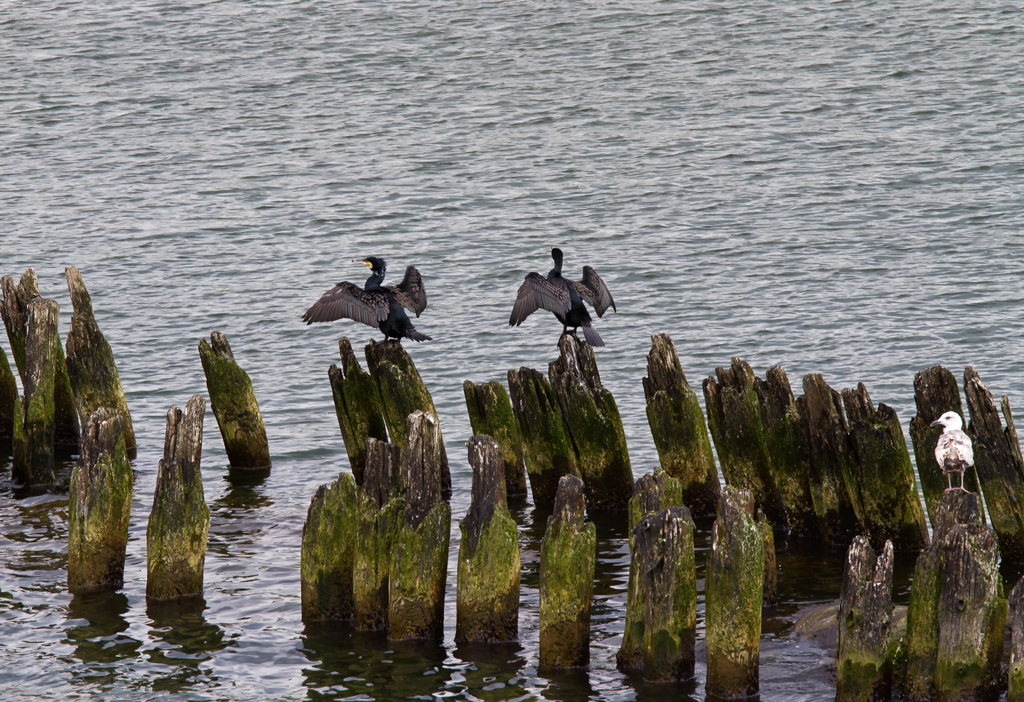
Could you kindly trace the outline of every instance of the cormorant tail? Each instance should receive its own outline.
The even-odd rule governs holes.
[[[582,328],[583,328],[584,335],[587,342],[589,344],[593,347],[604,347],[605,344],[600,336],[594,328],[589,324],[584,324]]]
[[[419,342],[432,340],[432,337],[419,332],[415,329],[411,329],[407,332],[406,337],[414,341]]]

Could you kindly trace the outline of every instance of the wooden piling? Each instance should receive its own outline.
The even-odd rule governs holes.
[[[774,537],[774,530],[770,522],[762,511],[758,510],[755,522],[760,533],[763,547],[763,581],[762,604],[763,609],[775,607],[778,603],[777,576],[777,561]]]
[[[643,518],[668,507],[684,504],[682,482],[676,478],[670,475],[659,467],[655,468],[654,472],[646,474],[636,481],[634,485],[634,494],[628,504],[628,540],[631,550],[634,544],[634,530]]]
[[[439,640],[443,632],[443,613],[451,519],[450,506],[441,498],[442,448],[439,424],[435,415],[417,410],[408,416],[407,444],[402,453],[403,471],[406,489],[402,526],[396,538],[389,577],[389,608],[388,639],[415,639]]]
[[[368,370],[376,385],[391,442],[404,447],[408,440],[407,417],[417,411],[437,415],[432,398],[413,361],[399,341],[388,341],[380,343],[371,340],[364,349]],[[451,494],[451,480],[448,460],[441,430],[437,425],[440,465],[441,496],[447,500]]]
[[[164,456],[159,463],[153,505],[147,528],[147,600],[164,600],[202,594],[210,514],[205,499],[200,467],[205,399],[196,393],[188,402],[184,413],[172,404],[166,418]]]
[[[469,462],[473,470],[471,506],[465,518],[460,522],[461,538],[458,561],[457,592],[456,643],[497,643],[517,640],[520,582],[520,561],[517,526],[508,511],[506,500],[506,472],[503,464],[502,447],[491,437],[477,434],[468,441]]]
[[[362,485],[366,461],[367,439],[371,437],[386,443],[388,436],[379,394],[371,376],[361,368],[347,336],[339,340],[341,367],[332,363],[328,371],[339,426],[346,449],[351,469],[357,485]]]
[[[919,551],[928,547],[929,541],[927,525],[903,431],[895,411],[883,403],[876,410],[862,382],[855,391],[844,389],[842,393],[855,460],[850,463],[852,474],[848,482],[852,493],[854,510],[873,547],[881,548],[890,540],[898,551]]]
[[[1011,633],[1011,650],[1008,674],[1008,685],[1007,702],[1024,702],[1024,577],[1017,582],[1008,599],[1009,615],[1008,625]]]
[[[755,696],[759,691],[759,648],[761,628],[764,578],[764,542],[754,519],[754,498],[749,490],[726,487],[721,496],[718,517],[713,527],[712,546],[708,560],[705,587],[707,666],[706,692],[709,696],[729,699]]]
[[[16,402],[14,429],[14,460],[12,470],[13,483],[24,486],[55,484],[54,467],[55,419],[55,388],[57,384],[57,366],[60,343],[57,330],[59,307],[55,301],[36,297],[28,303],[24,357],[23,383],[25,395]]]
[[[34,269],[28,268],[17,283],[9,276],[0,277],[0,289],[3,295],[0,304],[0,314],[4,322],[12,353],[20,377],[24,385],[26,369],[25,351],[28,317],[27,304],[35,297],[40,296],[37,279]]]
[[[198,347],[209,393],[211,407],[216,418],[230,464],[234,468],[269,468],[271,464],[269,448],[263,421],[250,378],[235,360],[226,337],[218,331],[213,331],[209,343],[204,339],[200,340]]]
[[[11,370],[5,351],[0,347],[0,443],[8,443],[13,440],[15,403],[18,397],[17,383]]]
[[[1001,421],[991,393],[982,382],[973,367],[968,366],[964,372],[964,389],[971,418],[966,430],[972,439],[976,470],[984,496],[991,524],[998,536],[999,548],[1004,560],[1016,563],[1024,563],[1024,462],[1014,424],[1008,398],[1002,395],[1001,404],[1005,428]]]
[[[73,309],[71,328],[66,341],[67,369],[78,418],[84,423],[91,414],[100,407],[113,407],[122,415],[126,449],[130,457],[136,453],[136,441],[130,414],[111,348],[98,326],[93,311],[91,298],[76,267],[66,267],[65,275]]]
[[[596,526],[585,522],[584,482],[576,476],[566,475],[560,479],[553,513],[548,519],[541,547],[539,597],[539,665],[541,669],[557,670],[584,667],[589,663],[590,611],[596,562]]]
[[[911,420],[909,430],[913,445],[918,475],[929,520],[934,525],[936,511],[948,486],[948,481],[937,462],[934,453],[938,438],[943,432],[943,427],[930,425],[947,411],[954,411],[964,420],[964,415],[959,388],[953,373],[944,367],[936,365],[922,370],[914,376],[914,391],[917,413]],[[964,474],[964,487],[970,491],[981,494],[975,467],[969,467]],[[963,421],[963,426],[967,427],[967,422]]]
[[[633,493],[633,477],[622,422],[613,396],[601,383],[593,348],[588,344],[581,344],[574,335],[566,334],[559,339],[560,358],[549,365],[549,378],[567,433],[576,456],[576,466],[584,483],[588,508],[594,510],[625,510]]]
[[[893,563],[893,544],[887,540],[881,554],[876,559],[874,550],[865,536],[857,535],[848,551],[844,578],[838,609],[837,689],[836,702],[860,702],[889,699],[892,685],[894,642],[892,637],[893,629],[892,577]]]
[[[349,473],[341,473],[337,480],[319,487],[310,504],[303,529],[300,568],[302,621],[350,621],[354,615],[353,588],[353,569],[357,527],[356,508],[356,487],[354,477]]]
[[[133,472],[126,453],[121,415],[113,408],[100,408],[90,416],[83,432],[79,459],[71,475],[68,514],[68,589],[73,594],[122,587],[133,484]]]
[[[707,426],[696,394],[688,384],[672,340],[667,334],[656,334],[652,337],[652,346],[647,358],[647,376],[643,378],[647,417],[663,470],[680,481],[683,494],[682,502],[690,507],[691,513],[699,517],[714,514],[718,504],[720,484]]]
[[[509,396],[499,381],[492,381],[477,385],[466,379],[463,385],[469,419],[474,435],[486,435],[492,437],[501,447],[505,473],[506,494],[509,498],[527,495],[527,480],[521,440],[518,427]]]
[[[535,505],[548,508],[553,506],[561,477],[565,475],[579,475],[576,463],[576,457],[560,415],[551,385],[547,378],[537,370],[523,367],[517,370],[508,370],[508,383],[511,403],[519,431],[525,464]]]

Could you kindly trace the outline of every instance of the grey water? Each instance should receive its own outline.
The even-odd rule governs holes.
[[[590,670],[553,678],[537,671],[537,566],[545,515],[528,502],[513,506],[521,530],[523,581],[519,644],[470,650],[454,646],[455,523],[443,644],[417,647],[300,622],[299,545],[305,513],[315,489],[348,469],[326,373],[343,334],[359,349],[374,333],[352,321],[305,327],[300,314],[333,283],[366,277],[352,258],[381,255],[395,278],[412,263],[422,272],[430,304],[416,325],[434,341],[407,346],[435,400],[452,460],[454,517],[468,509],[470,472],[461,444],[471,435],[460,384],[504,379],[510,367],[548,367],[560,329],[553,317],[539,312],[518,329],[506,326],[515,292],[525,273],[549,270],[551,246],[564,248],[569,272],[591,264],[610,286],[619,309],[594,322],[608,346],[597,351],[602,379],[619,403],[636,477],[657,465],[641,385],[651,333],[670,333],[692,387],[737,355],[759,372],[781,363],[793,381],[817,371],[836,389],[865,383],[874,401],[895,407],[905,427],[914,413],[912,377],[925,366],[975,367],[993,394],[1024,401],[1024,118],[1024,33],[1019,5],[1001,2],[839,0],[831,2],[466,2],[317,0],[95,3],[51,0],[0,4],[0,276],[36,269],[43,294],[60,301],[63,334],[71,319],[63,267],[79,267],[119,368],[139,442],[124,588],[117,593],[72,599],[66,589],[67,495],[17,496],[11,488],[9,448],[0,448],[0,696],[5,700],[352,700],[456,697],[470,700],[703,699],[703,661],[687,686],[648,686],[615,671],[629,573],[623,519],[601,517]],[[178,608],[146,608],[145,533],[168,408],[206,390],[196,344],[215,330],[223,332],[255,385],[270,441],[274,469],[264,478],[232,474],[211,412],[206,417],[202,467],[211,520],[203,600]],[[801,641],[792,630],[800,612],[838,597],[843,554],[781,540],[778,608],[766,615],[761,653],[762,700],[831,700],[830,652]],[[898,598],[904,598],[911,558],[900,564]],[[698,563],[707,549],[708,523],[700,523]]]

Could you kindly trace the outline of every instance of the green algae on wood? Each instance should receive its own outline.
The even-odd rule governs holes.
[[[463,385],[466,404],[472,430],[474,435],[486,435],[492,437],[501,447],[505,473],[506,493],[508,497],[526,496],[527,492],[527,481],[521,441],[518,427],[509,396],[499,381],[492,381],[477,385],[466,379]]]
[[[657,512],[665,508],[684,504],[682,482],[676,478],[670,475],[658,466],[652,474],[646,474],[636,481],[634,485],[634,493],[628,504],[628,541],[632,550],[635,528],[644,517]]]
[[[1024,463],[1007,396],[1000,398],[1005,427],[1001,422],[992,394],[981,381],[975,369],[969,366],[964,370],[964,390],[971,418],[966,430],[972,439],[976,471],[980,483],[991,524],[999,538],[999,549],[1005,561],[1024,564]]]
[[[69,267],[64,270],[73,309],[71,328],[66,341],[67,367],[78,417],[84,422],[89,415],[99,407],[115,407],[124,419],[125,444],[130,456],[136,451],[136,440],[130,415],[111,347],[97,325],[90,296],[76,267]]]
[[[914,377],[914,391],[917,413],[910,421],[909,431],[913,444],[918,474],[929,520],[933,525],[935,512],[941,502],[949,482],[935,458],[934,452],[939,437],[943,431],[943,426],[931,426],[946,411],[954,411],[964,420],[964,415],[959,388],[953,373],[944,367],[937,365],[920,371]],[[964,473],[964,487],[970,491],[980,493],[976,469],[972,465]],[[963,426],[967,427],[967,422],[963,421]]]
[[[457,591],[456,643],[497,643],[517,640],[520,582],[520,560],[517,526],[508,511],[506,499],[506,473],[503,463],[502,448],[492,437],[477,434],[468,441],[469,462],[473,470],[471,505],[464,520],[460,522],[461,538],[458,558]]]
[[[399,341],[388,341],[380,343],[371,340],[364,348],[368,371],[375,383],[381,403],[384,418],[391,441],[399,446],[405,446],[408,440],[407,419],[412,412],[419,411],[437,414],[432,398],[413,361]],[[451,494],[451,480],[447,456],[443,438],[438,427],[438,438],[440,451],[442,494],[447,499]]]
[[[883,403],[875,409],[862,382],[855,391],[844,389],[842,395],[849,427],[849,434],[856,460],[851,463],[850,485],[855,513],[873,546],[879,549],[890,539],[898,551],[920,551],[929,546],[928,526],[917,488],[914,472],[903,431],[895,411]]]
[[[347,336],[338,341],[342,367],[332,364],[328,371],[338,422],[356,484],[362,485],[366,461],[367,438],[371,437],[385,442],[388,436],[379,394],[371,376],[361,368]]]
[[[893,544],[887,540],[881,554],[877,557],[867,538],[857,535],[848,550],[844,578],[837,615],[838,633],[836,702],[865,702],[878,699],[889,699],[892,683],[893,662],[890,657],[893,615],[892,586]]]
[[[1024,577],[1017,582],[1008,599],[1008,628],[1012,632],[1010,657],[1008,675],[1008,685],[1007,702],[1024,702]]]
[[[763,608],[770,608],[778,605],[777,572],[777,561],[773,527],[762,511],[758,510],[756,520],[757,527],[762,537],[763,551],[763,583],[762,604]]]
[[[761,630],[764,574],[764,543],[754,518],[754,500],[750,490],[727,488],[722,492],[718,515],[713,527],[711,552],[708,558],[705,586],[705,600],[707,667],[706,693],[710,696],[721,698],[737,698],[757,695],[759,691],[759,650]]]
[[[0,442],[12,442],[14,435],[14,420],[15,406],[18,396],[18,390],[17,383],[9,364],[6,352],[0,347]]]
[[[301,605],[303,622],[324,621],[348,621],[354,617],[353,592],[353,569],[357,524],[356,487],[354,477],[349,473],[342,473],[336,481],[320,486],[311,501],[303,529],[300,567],[301,577]]]
[[[585,522],[584,482],[576,476],[566,475],[560,479],[553,513],[548,519],[541,547],[539,594],[539,665],[540,669],[555,670],[585,667],[590,659],[589,641],[590,637],[591,603],[596,562],[596,526]]]
[[[203,587],[205,558],[210,515],[205,499],[200,467],[205,400],[198,394],[189,399],[184,412],[172,405],[166,416],[164,455],[159,463],[152,509],[147,526],[147,600],[166,600],[201,594]]]
[[[9,276],[4,276],[0,281],[0,289],[3,295],[0,304],[0,315],[3,319],[16,367],[23,384],[25,380],[26,365],[25,360],[25,349],[28,317],[27,305],[35,297],[40,296],[37,279],[34,269],[28,268],[17,283]]]
[[[56,426],[55,415],[58,355],[60,343],[57,331],[59,308],[55,301],[37,297],[27,304],[27,332],[25,342],[24,396],[16,406],[16,412],[21,414],[15,422],[15,458],[12,468],[12,479],[15,484],[24,486],[53,484],[55,480],[54,471],[54,449]]]
[[[647,358],[647,376],[643,378],[647,418],[663,470],[680,481],[683,492],[683,502],[689,506],[691,513],[699,517],[713,515],[717,508],[720,484],[707,425],[696,394],[688,384],[672,340],[667,334],[656,334],[651,336],[652,346]]]
[[[588,344],[582,344],[573,334],[565,334],[559,340],[560,357],[549,365],[549,380],[575,456],[578,473],[584,483],[588,508],[595,510],[625,510],[633,493],[633,478],[623,425],[613,396],[601,383],[593,348]]]
[[[133,473],[124,444],[122,418],[114,408],[100,408],[89,417],[83,430],[80,455],[71,475],[68,512],[68,590],[74,594],[122,587],[133,485]]]
[[[213,331],[209,343],[204,339],[200,340],[198,347],[209,393],[211,408],[216,418],[230,464],[234,468],[268,468],[271,464],[270,453],[263,421],[250,378],[235,361],[226,337],[218,331]]]
[[[560,479],[565,475],[578,475],[575,455],[559,411],[551,384],[543,374],[534,369],[522,367],[517,370],[508,370],[508,383],[511,403],[519,431],[525,464],[530,483],[534,504],[541,507],[551,507],[554,503]]]

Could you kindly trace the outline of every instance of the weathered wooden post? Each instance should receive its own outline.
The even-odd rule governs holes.
[[[1024,702],[1024,578],[1021,578],[1011,592],[1008,603],[1010,620],[1008,624],[1012,635],[1011,644],[1011,652],[1008,675],[1008,685],[1007,702]]]
[[[765,380],[754,377],[753,386],[758,398],[763,430],[770,460],[771,470],[785,511],[790,532],[796,536],[819,537],[818,521],[814,509],[810,485],[811,463],[810,451],[801,421],[799,407],[806,402],[804,398],[795,398],[785,371],[781,366],[776,365],[767,370]]]
[[[364,349],[368,370],[376,385],[391,442],[404,447],[408,440],[407,417],[417,411],[437,415],[432,398],[410,356],[398,341],[379,343],[371,340]],[[440,465],[441,496],[447,500],[451,494],[451,480],[447,456],[439,423],[437,427]]]
[[[0,441],[5,443],[13,441],[14,419],[14,411],[15,403],[18,397],[17,383],[12,372],[5,351],[0,347]]]
[[[356,487],[354,477],[348,473],[342,473],[337,480],[319,487],[310,504],[302,534],[302,545],[300,562],[302,622],[334,620],[349,621],[354,617],[353,587],[353,569],[357,526],[356,509]]]
[[[57,356],[60,346],[57,330],[59,307],[55,301],[36,297],[27,304],[27,332],[25,337],[23,382],[25,394],[15,403],[13,482],[24,486],[54,484],[55,395]]]
[[[472,642],[497,643],[517,640],[520,581],[520,559],[517,527],[507,508],[505,488],[506,478],[501,446],[490,436],[476,435],[468,442],[469,460],[473,473],[471,506],[460,526],[462,536],[459,551],[457,583],[457,612],[455,640],[457,644]]]
[[[846,482],[846,476],[852,473],[852,464],[855,460],[843,411],[841,394],[829,387],[820,374],[808,374],[803,378],[804,403],[797,403],[802,412],[800,416],[811,454],[810,490],[814,498],[814,506],[822,539],[829,544],[847,546],[860,528]]]
[[[122,586],[133,485],[133,473],[124,445],[122,418],[114,408],[100,408],[89,417],[82,438],[81,451],[70,480],[68,531],[68,589],[73,594],[106,589],[118,589]]]
[[[474,435],[486,435],[492,437],[501,447],[504,465],[506,493],[507,497],[525,496],[527,492],[527,484],[522,445],[518,427],[509,396],[499,381],[493,381],[477,385],[466,379],[463,385],[464,393],[472,430]]]
[[[596,562],[596,526],[592,523],[585,523],[584,482],[576,476],[567,475],[560,478],[553,514],[549,517],[541,548],[540,564],[539,609],[540,643],[539,668],[553,670],[584,667],[589,663],[590,611]]]
[[[848,551],[845,574],[838,610],[837,687],[836,702],[860,702],[889,699],[892,684],[893,650],[892,629],[893,612],[892,591],[893,547],[891,540],[886,542],[881,554],[876,560],[874,551],[866,537],[857,535]]]
[[[647,417],[663,470],[680,481],[683,493],[682,503],[688,504],[692,513],[699,517],[714,514],[717,508],[720,490],[719,479],[706,423],[696,394],[688,384],[672,340],[667,334],[656,334],[652,337],[652,346],[647,358],[647,376],[643,378]]]
[[[29,267],[16,285],[12,277],[4,276],[0,281],[0,289],[3,295],[0,305],[0,315],[3,319],[18,373],[24,383],[26,370],[25,351],[28,318],[27,305],[34,297],[40,296],[35,270]]]
[[[634,487],[634,494],[628,504],[628,539],[631,549],[633,548],[634,530],[643,518],[668,507],[684,504],[682,483],[677,478],[673,477],[659,467],[652,473],[646,474],[636,481]]]
[[[991,393],[982,383],[976,371],[969,365],[964,372],[964,389],[971,418],[967,431],[972,440],[976,469],[992,526],[998,535],[1000,552],[1006,561],[1024,563],[1024,463],[1007,396],[1002,396],[1001,405],[1005,421],[1004,429]]]
[[[911,420],[909,430],[913,445],[918,473],[929,519],[934,526],[935,512],[942,500],[948,481],[934,457],[934,452],[939,436],[943,431],[943,427],[930,425],[947,411],[954,411],[964,419],[964,415],[959,388],[953,373],[939,365],[919,371],[914,377],[914,390],[917,413]],[[970,491],[980,494],[980,489],[975,468],[970,466],[964,473],[964,487]],[[968,426],[965,420],[962,425]]]
[[[401,447],[369,437],[367,441],[365,468],[363,484],[357,491],[357,525],[353,572],[353,590],[355,625],[357,629],[375,631],[388,629],[389,579],[393,548],[403,524],[404,508],[404,484],[402,474]]]
[[[862,382],[855,391],[844,389],[842,393],[855,460],[850,465],[852,470],[851,491],[856,498],[853,502],[854,510],[873,546],[880,549],[890,539],[896,549],[902,551],[919,551],[927,548],[929,543],[927,525],[903,431],[895,411],[883,403],[875,409]]]
[[[510,398],[520,435],[523,455],[535,505],[543,507],[552,507],[560,480],[563,475],[578,475],[575,453],[561,418],[551,385],[547,378],[537,370],[523,367],[517,370],[508,370],[508,381]]]
[[[147,599],[162,600],[202,594],[205,558],[210,517],[205,500],[200,467],[205,399],[196,393],[188,402],[184,413],[173,404],[167,413],[163,459],[159,463],[153,505],[147,528]]]
[[[129,411],[111,348],[98,326],[93,311],[91,299],[78,270],[74,267],[69,267],[64,270],[73,309],[71,328],[66,341],[66,363],[78,416],[83,424],[98,407],[113,407],[122,415],[126,449],[130,457],[135,455],[136,441]]]
[[[765,609],[777,606],[778,602],[777,577],[777,561],[774,538],[774,530],[771,524],[762,511],[758,510],[755,522],[761,535],[763,547],[763,582],[762,605]]]
[[[342,367],[332,364],[328,371],[338,422],[356,484],[362,486],[366,460],[367,439],[371,437],[381,441],[387,441],[388,436],[379,394],[371,376],[361,368],[347,336],[338,341]]]
[[[402,452],[403,472],[406,487],[403,522],[395,542],[389,577],[389,610],[388,639],[439,639],[443,632],[443,613],[451,519],[450,507],[441,497],[442,452],[439,424],[435,415],[417,410],[408,416],[408,443]]]
[[[762,509],[775,527],[789,529],[785,508],[771,469],[770,456],[760,413],[760,403],[754,387],[755,374],[747,363],[738,358],[733,358],[729,369],[718,367],[715,375],[704,380],[703,387],[709,427],[717,452],[725,481],[731,487],[750,490],[755,501],[755,508]]]
[[[209,393],[211,406],[223,439],[228,459],[233,468],[269,468],[271,464],[269,447],[263,422],[251,381],[245,371],[236,363],[226,337],[218,331],[213,331],[210,344],[204,339],[200,340],[198,347]]]
[[[549,380],[570,440],[576,454],[576,465],[585,487],[587,503],[592,510],[625,510],[633,493],[633,477],[622,422],[613,396],[601,383],[593,348],[588,344],[581,344],[574,335],[566,334],[559,339],[560,358],[549,365]]]
[[[729,699],[755,696],[759,691],[759,653],[764,577],[764,541],[754,519],[754,500],[749,490],[726,487],[721,496],[718,517],[713,527],[712,544],[707,566],[705,593],[707,668],[706,692],[710,696]]]
[[[634,530],[633,547],[627,604],[626,627],[617,660],[617,667],[624,672],[642,673],[645,680],[653,681],[684,680],[693,678],[695,662],[696,601],[696,576],[693,543],[694,524],[686,506],[674,506],[646,515]]]

